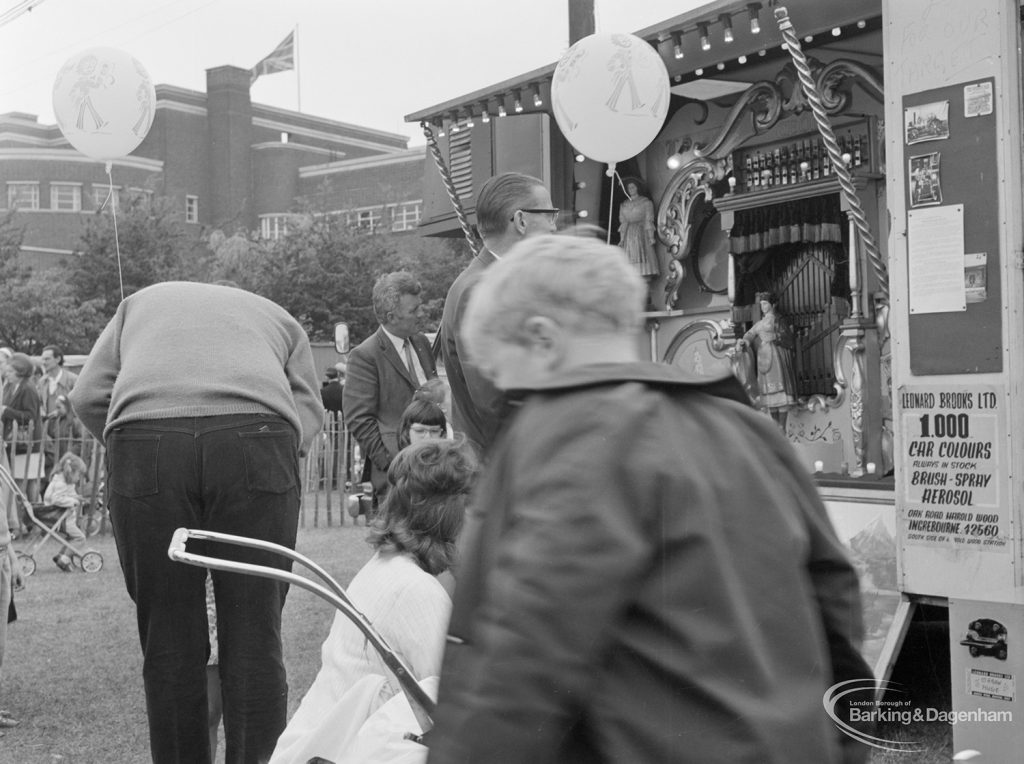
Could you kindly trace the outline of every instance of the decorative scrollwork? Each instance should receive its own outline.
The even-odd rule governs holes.
[[[725,177],[726,169],[724,160],[710,160],[702,157],[694,150],[687,152],[689,159],[672,178],[663,194],[656,219],[656,231],[659,239],[666,246],[672,258],[681,259],[688,256],[693,232],[692,211],[698,198],[712,199],[710,184]]]
[[[860,84],[872,97],[879,101],[883,101],[883,83],[871,69],[857,62],[845,59],[839,59],[825,66],[816,74],[816,78],[823,105],[828,113],[832,114],[840,112],[845,109],[849,98],[849,89],[846,85],[847,81],[853,80]]]
[[[790,61],[776,74],[775,83],[782,101],[782,112],[798,115],[810,107],[802,88],[794,64]],[[812,76],[816,76],[822,67],[821,62],[809,57],[808,62],[812,70]]]
[[[722,129],[714,141],[704,147],[698,147],[703,156],[711,158],[722,158],[730,154],[736,147],[755,135],[765,132],[776,124],[782,114],[781,107],[782,101],[777,85],[768,81],[759,81],[752,84],[741,95],[738,101],[734,104],[726,118]],[[747,114],[752,115],[749,123],[742,118]]]
[[[691,219],[696,202],[700,198],[710,201],[713,195],[711,185],[725,177],[729,170],[729,159],[733,151],[747,140],[772,128],[781,118],[800,113],[808,107],[793,66],[790,62],[776,76],[774,81],[757,81],[744,91],[731,109],[718,136],[706,146],[690,145],[687,138],[680,145],[681,165],[667,185],[659,203],[656,224],[657,236],[667,248],[671,257],[682,262],[692,254],[694,225]],[[821,92],[826,110],[834,114],[845,108],[848,102],[848,81],[855,80],[876,99],[882,100],[882,83],[872,70],[855,61],[840,58],[825,66],[811,58],[810,63]]]
[[[726,320],[717,321],[709,319],[698,319],[689,323],[677,332],[664,355],[663,361],[670,364],[679,365],[698,376],[704,376],[707,371],[687,364],[681,364],[677,356],[687,341],[698,335],[702,337],[711,356],[717,361],[721,361],[723,367],[727,365],[735,370],[736,364],[734,348],[731,344],[727,344],[723,335],[731,329],[731,323]]]

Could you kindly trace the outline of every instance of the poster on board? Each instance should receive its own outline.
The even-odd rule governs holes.
[[[993,103],[994,95],[992,82],[980,82],[964,86],[964,117],[968,118],[991,115],[993,111]]]
[[[905,143],[910,145],[927,141],[942,140],[948,139],[950,135],[949,114],[949,100],[943,100],[935,102],[911,106],[904,109]]]
[[[964,231],[964,205],[958,204],[910,210],[908,214],[908,257],[909,305],[911,314],[966,311]]]
[[[1001,372],[1004,364],[1003,328],[1005,312],[1001,286],[1004,254],[1002,250],[999,190],[1011,168],[1002,168],[998,161],[999,140],[996,122],[998,89],[993,76],[903,95],[902,104],[905,132],[901,156],[890,160],[903,163],[906,212],[909,319],[903,352],[907,354],[913,376]]]
[[[938,151],[929,154],[918,156],[912,156],[909,161],[909,176],[911,180],[911,208],[916,207],[941,204],[942,199],[940,165],[941,155]]]
[[[999,387],[989,385],[908,385],[899,388],[896,403],[901,435],[902,499],[897,520],[905,543],[984,553],[990,551],[1005,552],[1010,541],[1005,474],[1005,396]]]
[[[964,274],[966,299],[967,303],[976,302],[981,302],[987,299],[987,252],[964,254]]]

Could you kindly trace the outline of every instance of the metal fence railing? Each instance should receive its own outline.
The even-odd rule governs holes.
[[[302,527],[344,525],[349,496],[360,491],[361,457],[341,415],[328,412],[324,419],[323,427],[300,464],[303,491],[299,518]],[[19,436],[18,426],[15,422],[6,447],[12,475],[28,499],[34,504],[41,504],[45,485],[60,456],[69,451],[74,452],[84,460],[87,466],[86,483],[78,489],[84,500],[85,513],[82,528],[93,528],[100,533],[108,533],[110,529],[105,509],[104,447],[82,428],[78,434],[55,438],[47,436],[38,437],[30,424],[27,439]]]
[[[73,433],[67,432],[59,437],[50,437],[46,433],[36,434],[31,424],[27,428],[20,428],[14,421],[6,447],[11,473],[21,490],[33,504],[42,504],[44,486],[62,454],[70,451],[81,457],[87,466],[85,483],[78,488],[83,498],[83,515],[80,527],[102,533],[109,533],[109,522],[105,511],[103,457],[103,446],[80,427]]]
[[[309,523],[312,527],[344,525],[350,495],[360,491],[360,478],[362,471],[362,460],[358,446],[354,441],[342,416],[329,412],[325,415],[323,428],[314,441],[304,460],[302,475],[304,492],[300,515],[300,524],[305,528]]]

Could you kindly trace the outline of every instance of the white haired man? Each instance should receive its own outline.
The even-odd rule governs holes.
[[[638,360],[645,287],[621,249],[579,237],[547,236],[525,240],[482,275],[468,304],[463,331],[470,355],[498,386],[523,401],[491,452],[461,538],[455,598],[428,761],[432,764],[535,762],[840,762],[841,741],[822,705],[823,693],[837,681],[871,676],[857,649],[861,618],[857,577],[832,529],[811,479],[771,420],[756,411],[735,379],[691,380],[677,367]]]

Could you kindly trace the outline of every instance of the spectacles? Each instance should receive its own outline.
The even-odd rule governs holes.
[[[545,215],[549,218],[550,222],[555,223],[561,210],[558,208],[524,208],[517,210],[520,212]],[[514,215],[512,219],[514,222]]]

